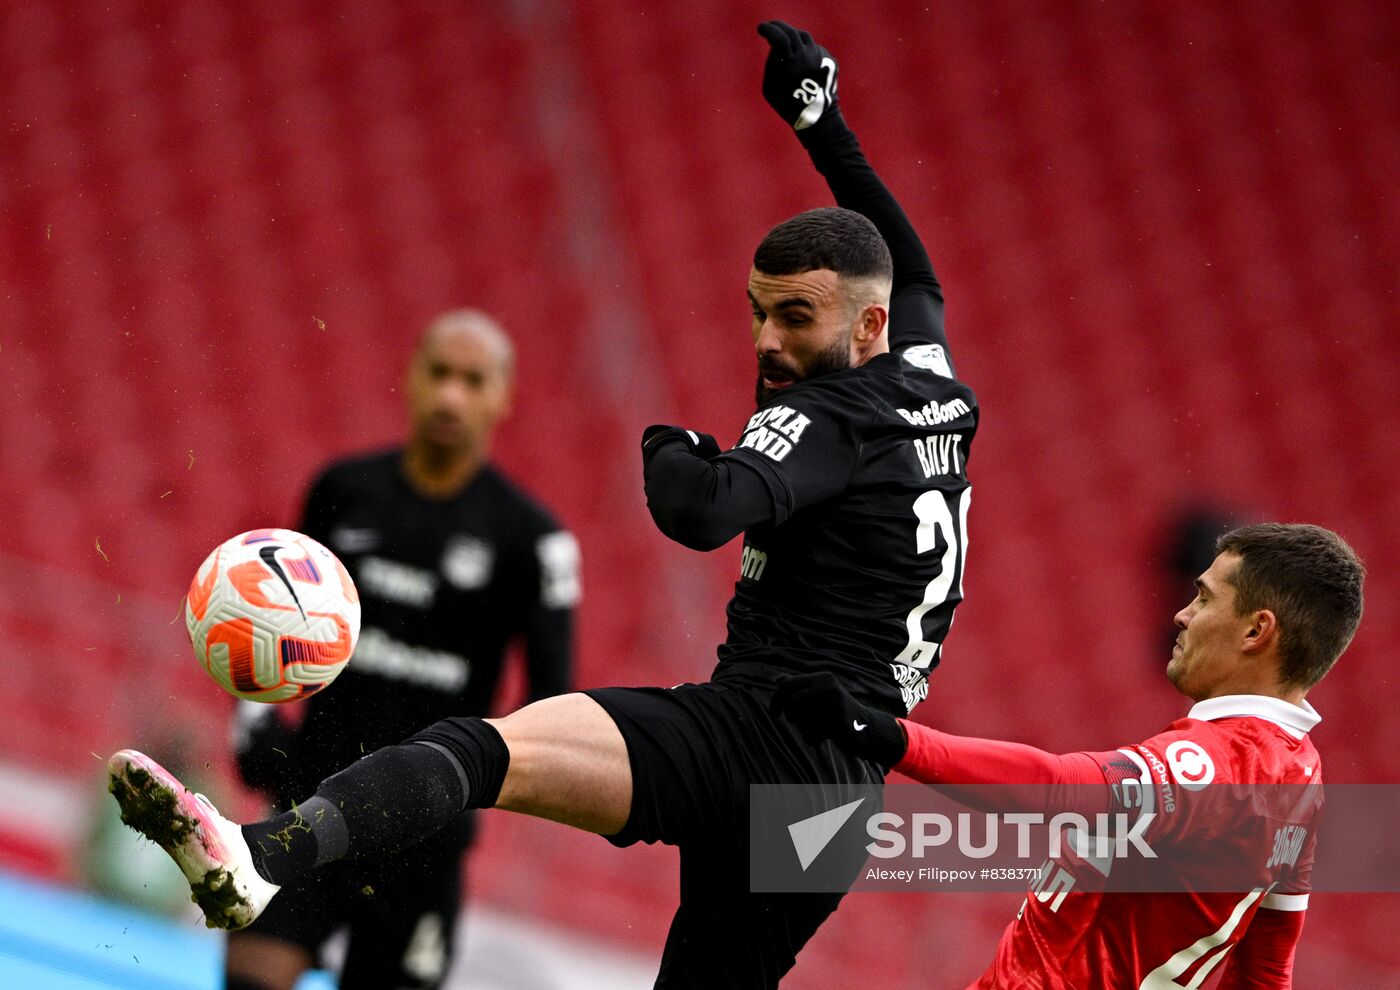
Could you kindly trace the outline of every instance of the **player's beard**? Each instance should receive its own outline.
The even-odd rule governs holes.
[[[850,335],[846,334],[825,350],[813,355],[806,368],[800,371],[793,366],[760,357],[755,389],[755,404],[760,406],[784,389],[767,387],[764,383],[764,378],[777,372],[790,378],[792,384],[809,379],[851,368]]]

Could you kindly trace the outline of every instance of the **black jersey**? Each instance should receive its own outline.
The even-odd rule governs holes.
[[[924,248],[902,210],[867,162],[838,112],[797,133],[842,206],[871,218],[890,247],[895,269],[888,323],[890,350],[857,367],[800,381],[772,395],[752,416],[734,449],[723,453],[690,431],[653,427],[643,439],[648,505],[661,531],[690,547],[711,548],[744,531],[741,576],[728,609],[728,632],[715,677],[743,676],[758,667],[834,671],[853,694],[902,715],[928,695],[927,676],[937,664],[962,591],[970,490],[966,466],[979,415],[975,395],[955,374],[944,329],[942,292]]]
[[[953,377],[941,344],[914,343],[852,369],[803,381],[780,392],[753,414],[736,448],[722,455],[759,470],[775,507],[772,521],[745,532],[740,578],[728,608],[728,637],[718,652],[722,667],[752,659],[800,670],[838,669],[851,689],[904,714],[927,695],[927,673],[936,665],[957,603],[961,600],[967,517],[971,495],[965,467],[979,416],[973,391]]]
[[[513,640],[523,639],[531,699],[560,693],[569,689],[573,606],[580,595],[576,541],[546,511],[492,467],[485,466],[459,494],[442,500],[419,495],[403,476],[401,450],[335,462],[316,480],[308,494],[301,529],[336,552],[354,578],[362,603],[362,629],[354,657],[332,686],[305,701],[305,718],[286,745],[294,777],[276,788],[296,795],[375,748],[394,743],[444,716],[486,715],[498,684],[507,648]]]

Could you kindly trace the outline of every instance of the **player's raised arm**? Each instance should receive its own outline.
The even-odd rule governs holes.
[[[828,51],[814,42],[810,35],[778,20],[762,23],[757,30],[771,46],[764,70],[763,93],[766,100],[797,134],[840,206],[863,214],[874,223],[889,246],[895,264],[890,313],[890,345],[892,349],[914,343],[935,343],[948,348],[943,323],[943,295],[927,252],[900,205],[870,165],[837,106],[837,64]]]

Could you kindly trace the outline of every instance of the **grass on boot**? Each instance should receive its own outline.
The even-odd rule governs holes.
[[[140,766],[128,765],[123,776],[110,778],[108,788],[119,803],[122,822],[170,852],[184,844],[196,830],[197,822],[179,812],[175,795],[163,787],[152,786],[152,776]],[[229,873],[221,867],[207,870],[202,878],[187,877],[191,887],[191,900],[202,909],[206,917],[206,926],[212,928],[232,927],[235,923],[231,912],[244,904]]]

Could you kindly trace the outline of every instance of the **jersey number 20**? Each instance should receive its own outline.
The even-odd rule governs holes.
[[[906,622],[909,638],[907,645],[895,659],[895,663],[926,671],[934,664],[942,643],[926,640],[923,625],[924,617],[946,601],[952,589],[955,575],[958,581],[958,595],[962,595],[962,576],[966,558],[967,542],[967,517],[971,493],[970,486],[957,493],[948,493],[935,489],[924,492],[914,501],[913,508],[917,520],[916,551],[920,555],[932,552],[942,543],[943,552],[938,573],[926,586],[922,601],[907,614]],[[957,513],[956,523],[953,514],[955,509]]]

